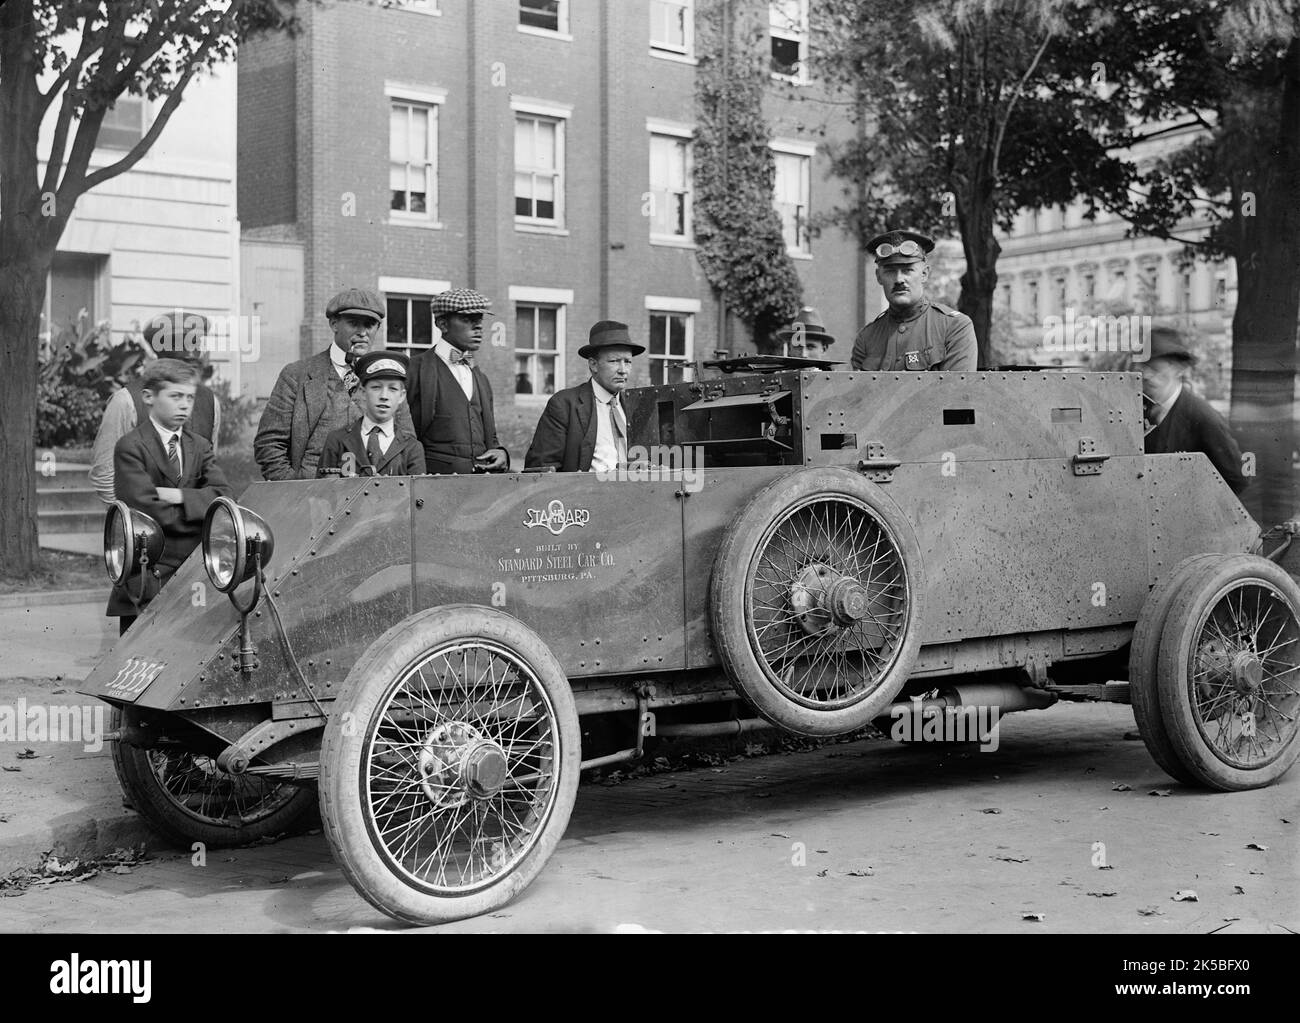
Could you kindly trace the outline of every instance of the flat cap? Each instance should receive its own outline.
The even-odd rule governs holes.
[[[920,262],[935,248],[934,240],[925,235],[911,231],[896,230],[877,235],[867,243],[868,250],[874,255],[878,265],[896,265]]]
[[[644,346],[634,343],[631,339],[628,325],[619,321],[603,320],[593,325],[589,333],[589,342],[577,351],[579,358],[594,358],[601,349],[613,347],[625,347],[631,350],[633,355],[640,355],[646,351]]]
[[[384,351],[369,352],[356,358],[352,365],[360,385],[364,386],[369,380],[382,379],[394,379],[404,381],[408,378],[409,360],[403,353]]]
[[[471,289],[459,288],[446,291],[434,297],[431,301],[431,308],[434,316],[445,314],[462,314],[485,313],[490,311],[490,302],[485,296]]]
[[[327,318],[348,315],[366,316],[380,320],[384,318],[386,311],[385,304],[379,295],[371,290],[360,288],[349,288],[338,293],[328,303],[326,309]]]
[[[177,308],[154,315],[141,328],[143,336],[150,349],[159,356],[169,355],[182,359],[202,351],[204,347],[204,339],[209,329],[209,321],[201,314]]]

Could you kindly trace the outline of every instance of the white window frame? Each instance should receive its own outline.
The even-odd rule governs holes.
[[[683,364],[683,381],[692,381],[694,377],[695,343],[695,328],[696,320],[702,309],[702,302],[697,299],[647,295],[644,300],[647,320],[647,366],[652,366],[657,362]],[[656,315],[682,315],[687,317],[686,324],[685,354],[683,358],[665,355],[661,356],[655,355],[650,348],[649,318]],[[653,380],[653,374],[647,373],[648,379]]]
[[[655,229],[654,218],[650,216],[650,244],[684,248],[695,248],[694,233],[694,183],[693,179],[694,161],[693,143],[695,132],[694,126],[685,123],[648,118],[645,125],[650,137],[648,144],[649,154],[648,178],[649,190],[653,197],[656,193],[656,183],[653,178],[655,137],[661,137],[685,143],[686,205],[684,231],[683,235],[659,233]]]
[[[695,0],[651,0],[650,5],[651,23],[649,37],[650,55],[695,64]],[[660,2],[676,4],[685,10],[684,29],[684,45],[680,47],[662,40],[656,41],[654,34],[656,29],[654,22],[655,2]]]
[[[402,10],[425,15],[439,16],[443,13],[439,5],[439,0],[386,0],[383,4],[384,9],[393,10]]]
[[[565,194],[567,182],[566,138],[568,121],[573,111],[573,106],[520,97],[511,97],[510,107],[513,113],[511,143],[514,147],[514,131],[521,117],[554,122],[556,126],[555,218],[545,218],[514,215],[515,230],[567,235]],[[521,174],[517,151],[514,155],[513,175]],[[515,185],[512,175],[512,202],[519,197],[514,193]],[[535,168],[530,173],[537,173]]]
[[[524,10],[518,0],[515,0],[516,24],[517,31],[526,34],[572,42],[573,37],[570,31],[570,0],[558,0],[558,15],[557,20],[558,28],[554,30],[525,25],[519,20]]]
[[[812,180],[816,149],[815,145],[794,140],[779,139],[771,142],[769,147],[774,154],[781,154],[806,158],[807,175],[806,208],[805,225],[810,224],[812,212]],[[791,247],[787,240],[787,253],[795,258],[806,259],[814,258],[811,246],[812,240],[810,230],[805,226],[805,232],[807,236],[807,248]],[[778,174],[774,165],[773,190],[772,202],[775,210],[777,198],[776,186]]]
[[[512,333],[517,322],[519,306],[556,308],[555,392],[566,387],[567,337],[567,313],[574,300],[574,290],[564,289],[524,286],[509,286],[508,298],[512,306]],[[545,393],[520,394],[512,390],[516,404],[544,404],[553,395]],[[511,346],[511,366],[513,370],[520,352],[517,336]],[[534,347],[526,351],[535,356],[545,351]]]
[[[425,300],[451,289],[451,281],[388,276],[380,276],[377,283],[377,289],[386,302],[390,299]],[[420,352],[430,350],[437,341],[441,339],[441,334],[431,316],[432,330],[432,340],[429,348],[409,345],[401,346],[408,349],[411,357]],[[388,320],[386,316],[385,321],[385,348],[389,347],[387,334]]]
[[[774,70],[770,72],[773,79],[800,85],[807,84],[810,79],[808,67],[810,43],[809,0],[798,0],[800,7],[800,28],[793,32],[778,31],[774,23],[774,5],[769,2],[769,39],[779,38],[796,42],[799,54],[798,67],[794,74],[784,74]],[[769,62],[771,57],[769,40]]]
[[[384,90],[390,113],[390,126],[392,108],[397,105],[429,110],[429,192],[426,198],[426,213],[389,209],[387,223],[391,225],[410,226],[439,229],[443,227],[440,216],[440,160],[441,108],[447,97],[447,89],[405,85],[386,81]],[[388,188],[391,203],[391,176]],[[388,166],[391,174],[391,158]],[[391,148],[391,126],[389,143]]]

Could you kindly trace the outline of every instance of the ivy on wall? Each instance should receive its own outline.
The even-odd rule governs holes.
[[[773,205],[775,167],[769,144],[771,132],[762,114],[762,101],[770,77],[766,39],[767,4],[751,0],[700,0],[696,7],[698,65],[695,98],[697,126],[694,145],[695,231],[698,259],[710,284],[737,317],[749,326],[760,351],[772,349],[774,331],[792,321],[801,305],[802,285],[784,242],[780,220]]]

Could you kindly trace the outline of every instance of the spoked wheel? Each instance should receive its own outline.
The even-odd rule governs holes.
[[[1188,580],[1194,577],[1208,565],[1225,557],[1221,554],[1199,554],[1184,559],[1150,592],[1140,611],[1130,646],[1129,671],[1129,690],[1134,719],[1144,743],[1156,764],[1174,779],[1190,784],[1195,781],[1194,776],[1180,761],[1168,734],[1159,703],[1158,668],[1161,637],[1171,607]]]
[[[218,769],[215,758],[168,745],[144,750],[121,742],[112,743],[112,757],[119,781],[131,806],[149,820],[151,825],[171,842],[185,847],[196,840],[214,848],[242,845],[288,832],[311,809],[316,797],[311,789],[255,775],[230,775]],[[111,730],[120,730],[124,717],[122,710],[114,706],[111,717]]]
[[[421,611],[384,634],[357,660],[326,731],[321,756],[321,815],[335,856],[359,893],[380,910],[404,922],[423,924],[451,921],[488,912],[507,903],[536,877],[560,840],[572,810],[579,778],[580,740],[576,708],[563,669],[536,634],[506,614],[482,607],[454,606]]]
[[[1236,790],[1265,786],[1283,775],[1300,755],[1300,589],[1285,571],[1265,558],[1235,554],[1199,567],[1172,603],[1162,634],[1158,677],[1160,706],[1170,742],[1180,761],[1198,782],[1217,789]]]
[[[710,602],[715,641],[732,681],[764,718],[788,730],[807,735],[838,735],[869,724],[901,689],[916,659],[923,588],[920,552],[913,531],[891,500],[877,487],[845,469],[804,470],[778,480],[759,494],[733,523],[715,561]]]

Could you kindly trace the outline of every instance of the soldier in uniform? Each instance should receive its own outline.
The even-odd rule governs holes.
[[[867,244],[876,259],[876,279],[883,289],[890,307],[861,329],[854,342],[851,361],[854,370],[912,371],[939,370],[955,371],[974,370],[977,364],[977,343],[971,319],[957,310],[926,298],[925,285],[931,270],[926,257],[936,244],[927,236],[907,231],[894,231],[876,236]]]
[[[789,343],[792,355],[813,359],[828,359],[827,349],[836,339],[825,330],[824,322],[818,310],[813,307],[805,306],[799,312],[791,326],[777,330],[776,335],[778,340]]]

